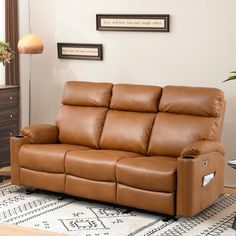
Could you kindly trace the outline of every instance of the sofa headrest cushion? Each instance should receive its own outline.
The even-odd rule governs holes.
[[[163,88],[161,100],[159,109],[163,112],[175,113],[211,117],[220,117],[224,104],[224,95],[223,91],[215,88],[199,87],[175,86],[167,86]]]
[[[109,83],[84,82],[74,81],[68,81],[67,83],[66,81],[64,88],[64,92],[62,100],[62,104],[66,105],[79,106],[87,106],[94,107],[92,106],[105,107],[109,107],[111,96],[112,88],[113,84]]]
[[[111,103],[110,108],[112,109],[129,111],[142,112],[157,112],[158,110],[159,102],[162,90],[162,88],[158,86],[139,85],[123,84],[118,84],[113,86],[113,89]]]

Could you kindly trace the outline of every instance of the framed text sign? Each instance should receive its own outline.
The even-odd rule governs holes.
[[[97,30],[106,31],[137,31],[158,32],[169,32],[169,15],[167,14],[135,15],[123,15],[119,14],[119,15],[97,14],[96,17],[96,22]]]
[[[67,43],[57,43],[58,54],[58,58],[65,59],[72,59],[91,60],[101,60],[103,59],[102,48],[102,44],[87,44]]]

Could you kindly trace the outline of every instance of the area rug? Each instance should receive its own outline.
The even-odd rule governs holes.
[[[50,192],[40,191],[30,194],[26,194],[24,189],[10,184],[0,186],[0,223],[14,224],[20,226],[60,233],[65,235],[92,236],[155,236],[159,235],[164,236],[177,236],[184,235],[195,236],[215,235],[236,236],[236,231],[231,228],[236,211],[236,195],[225,194],[220,197],[217,202],[207,209],[192,218],[180,218],[176,221],[172,220],[165,222],[163,220],[163,216],[135,210],[128,211],[127,208],[119,207],[67,196],[63,197]]]

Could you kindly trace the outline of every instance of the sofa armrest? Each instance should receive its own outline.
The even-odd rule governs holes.
[[[192,144],[184,148],[181,155],[177,161],[177,199],[176,214],[183,216],[192,216],[198,213],[213,203],[223,191],[224,183],[224,150],[222,146],[218,142],[212,141],[199,141]],[[206,179],[210,177],[210,179]]]
[[[24,137],[28,139],[29,143],[36,144],[44,144],[57,143],[58,141],[58,136],[59,132],[57,127],[53,125],[34,125],[32,126],[24,127],[21,131],[21,133]]]
[[[10,154],[11,172],[11,183],[13,184],[20,185],[20,169],[18,159],[18,154],[20,149],[22,145],[29,143],[28,139],[26,137],[22,136],[16,136],[10,138]]]
[[[222,154],[223,155],[225,154],[223,146],[218,142],[212,141],[204,141],[206,140],[202,141],[195,142],[189,145],[184,148],[181,154],[181,157],[186,158],[194,158],[200,156],[198,155],[202,155],[214,152],[218,152]]]
[[[20,149],[22,145],[29,144],[44,144],[57,143],[58,141],[58,129],[56,126],[52,125],[36,125],[32,126],[29,126],[22,129],[21,132],[22,135],[11,137],[10,142],[10,147],[11,169],[11,180],[12,184],[20,185],[20,169],[18,160],[19,152]]]

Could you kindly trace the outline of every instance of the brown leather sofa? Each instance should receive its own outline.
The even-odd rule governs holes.
[[[169,86],[164,87],[139,85],[83,82],[71,81],[65,83],[62,105],[54,125],[38,125],[22,128],[22,136],[11,138],[11,158],[12,184],[43,189],[67,194],[85,198],[98,200],[170,215],[185,216],[193,216],[214,202],[223,191],[224,155],[224,149],[219,142],[223,123],[225,103],[223,92],[216,88]]]

